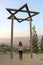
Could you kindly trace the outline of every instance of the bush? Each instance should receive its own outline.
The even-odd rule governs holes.
[[[13,46],[13,51],[16,53],[18,53],[18,49],[14,47]]]
[[[30,50],[25,48],[24,51],[24,53],[29,53],[30,51]]]
[[[6,53],[11,51],[9,46],[4,44],[3,44],[1,45],[0,46],[0,52]]]

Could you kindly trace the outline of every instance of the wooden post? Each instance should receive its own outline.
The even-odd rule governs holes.
[[[33,58],[32,49],[32,21],[30,19],[30,37],[31,49],[31,58]]]
[[[14,19],[12,15],[12,17],[11,28],[11,59],[13,59],[13,19]]]

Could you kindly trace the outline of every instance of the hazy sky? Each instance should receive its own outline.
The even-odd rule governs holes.
[[[43,0],[0,0],[0,38],[10,38],[11,32],[11,20],[7,19],[9,16],[10,15],[9,12],[7,12],[6,8],[11,8],[18,9],[19,8],[26,3],[28,4],[28,6],[29,10],[34,11],[40,12],[41,13],[33,17],[32,26],[35,25],[36,29],[38,35],[43,35]],[[29,36],[30,32],[29,31],[29,22],[27,21],[25,21],[21,23],[18,23],[15,19],[14,21],[14,33],[13,31],[14,35],[12,36],[17,37],[19,37],[23,36],[21,37]],[[20,11],[18,14],[15,14],[19,17],[23,17],[23,18],[27,16],[27,14],[26,14],[21,13],[20,15]]]

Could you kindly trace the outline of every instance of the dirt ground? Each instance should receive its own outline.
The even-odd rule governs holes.
[[[33,58],[31,60],[31,55],[29,54],[23,54],[23,60],[19,60],[19,58],[18,54],[14,53],[13,55],[13,59],[10,59],[10,54],[0,54],[0,65],[43,65],[43,54],[36,54],[38,55],[34,54],[33,53]]]

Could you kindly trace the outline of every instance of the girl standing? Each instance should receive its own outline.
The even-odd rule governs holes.
[[[19,53],[19,57],[21,61],[23,57],[23,46],[21,41],[20,40],[18,49]]]

